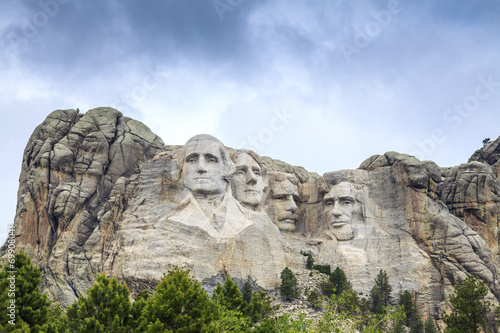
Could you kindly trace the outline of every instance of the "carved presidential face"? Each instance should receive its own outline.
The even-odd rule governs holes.
[[[265,185],[262,176],[262,171],[258,163],[247,153],[242,153],[237,156],[235,161],[236,171],[233,177],[233,195],[244,206],[254,210],[258,207],[262,200]]]
[[[225,169],[222,158],[219,145],[215,142],[207,140],[195,141],[185,146],[185,152],[181,176],[183,185],[190,190],[194,194],[218,194],[225,193],[227,189],[227,182],[224,178],[224,173]]]
[[[329,226],[330,231],[336,236],[338,240],[348,240],[354,237],[352,226],[351,227],[353,210],[355,200],[353,192],[353,187],[351,183],[347,182],[341,182],[333,187],[325,196],[323,200],[324,208],[324,215]]]
[[[273,222],[277,225],[280,230],[285,231],[295,231],[295,224],[299,216],[295,213],[297,209],[296,201],[298,197],[298,186],[294,184],[287,179],[280,182],[270,182],[270,189],[271,199],[266,209],[268,214]]]

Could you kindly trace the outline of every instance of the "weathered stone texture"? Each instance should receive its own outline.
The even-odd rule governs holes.
[[[125,207],[131,188],[131,182],[136,177],[142,162],[152,157],[163,150],[163,141],[141,123],[123,116],[119,111],[109,108],[96,108],[83,115],[74,110],[58,110],[51,113],[43,123],[36,128],[29,141],[24,153],[18,198],[18,203],[15,226],[19,246],[24,247],[43,272],[42,286],[51,296],[67,305],[93,284],[96,274],[103,269],[102,263],[97,257],[102,254],[104,244],[114,236],[114,223]],[[93,260],[93,267],[89,259]]]
[[[392,152],[373,156],[364,161],[359,169],[328,172],[322,176],[268,157],[255,158],[253,173],[240,174],[239,192],[247,181],[266,181],[265,188],[258,193],[263,202],[250,209],[236,200],[229,185],[217,197],[207,193],[198,193],[183,182],[187,168],[182,165],[203,158],[204,163],[218,163],[226,148],[216,148],[218,140],[205,135],[195,137],[191,147],[212,149],[210,156],[190,158],[181,154],[187,146],[167,146],[144,125],[110,108],[97,108],[83,115],[73,110],[55,110],[33,133],[24,152],[15,223],[18,247],[26,250],[43,272],[42,289],[67,306],[91,286],[101,271],[127,282],[133,294],[144,289],[153,289],[161,276],[174,265],[187,266],[209,291],[228,274],[241,283],[249,277],[256,288],[271,290],[279,284],[279,273],[286,266],[298,271],[304,268],[304,256],[299,252],[310,251],[318,264],[326,264],[343,269],[357,291],[367,295],[379,270],[387,271],[396,297],[400,291],[409,290],[417,297],[417,305],[423,314],[437,317],[449,308],[449,298],[454,284],[473,274],[485,281],[490,291],[488,298],[497,305],[500,297],[498,234],[500,203],[500,186],[498,171],[500,139],[488,144],[474,154],[469,162],[456,167],[440,168],[432,161],[420,161],[413,156]],[[271,191],[264,168],[278,181],[277,173],[293,174],[299,181],[290,182],[290,192]],[[268,213],[272,200],[282,200],[283,212]],[[348,225],[349,237],[343,237],[340,226]],[[225,160],[224,167],[234,173],[234,165]],[[336,206],[342,199],[349,209],[342,210]],[[232,175],[224,174],[222,180],[229,182]],[[284,228],[285,223],[294,223],[294,228]],[[347,199],[338,194],[349,192]],[[285,221],[280,230],[278,221]]]

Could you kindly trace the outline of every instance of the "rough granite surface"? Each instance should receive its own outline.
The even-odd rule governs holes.
[[[285,266],[297,271],[304,269],[305,261],[301,251],[310,251],[318,264],[326,264],[343,269],[357,291],[367,295],[379,270],[387,270],[395,297],[405,289],[415,294],[417,306],[424,316],[430,315],[439,320],[441,312],[449,310],[449,298],[455,284],[471,274],[485,281],[489,289],[488,299],[497,305],[500,298],[498,231],[500,204],[500,138],[477,150],[468,162],[455,167],[441,168],[431,161],[420,161],[413,156],[392,152],[370,157],[361,164],[359,169],[327,172],[322,176],[268,157],[261,158],[266,170],[293,174],[299,181],[293,214],[297,217],[294,232],[279,231],[264,210],[253,211],[240,204],[228,191],[221,204],[224,209],[224,226],[239,225],[236,229],[213,234],[198,225],[205,219],[197,202],[179,182],[181,169],[175,157],[181,146],[168,146],[146,126],[110,108],[97,108],[82,114],[74,110],[55,110],[34,131],[25,149],[20,180],[15,227],[17,249],[24,248],[42,272],[42,290],[66,306],[72,303],[92,285],[100,272],[115,276],[127,283],[133,295],[144,289],[153,289],[163,273],[174,265],[187,266],[209,291],[228,274],[241,283],[250,278],[255,289],[272,290],[280,284],[279,274]],[[353,189],[350,210],[353,239],[337,240],[331,233],[324,195],[339,182],[350,182]],[[5,254],[6,243],[0,253]]]

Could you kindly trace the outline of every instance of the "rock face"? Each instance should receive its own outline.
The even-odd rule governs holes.
[[[311,252],[317,264],[339,266],[345,271],[355,290],[368,294],[380,269],[387,271],[395,297],[404,290],[411,291],[422,314],[440,318],[440,314],[449,309],[449,298],[455,283],[473,275],[485,281],[490,290],[488,298],[497,305],[500,298],[498,231],[500,196],[499,168],[500,139],[488,144],[474,154],[469,162],[452,168],[441,168],[431,161],[420,161],[412,156],[391,152],[370,157],[356,170],[332,171],[321,176],[267,157],[262,158],[253,152],[229,149],[209,135],[196,135],[183,146],[167,146],[144,125],[111,108],[97,108],[83,115],[73,110],[55,110],[34,132],[25,150],[21,175],[15,229],[17,247],[25,249],[42,271],[42,289],[55,299],[68,306],[91,286],[100,272],[116,276],[127,283],[133,294],[144,289],[153,289],[161,276],[174,265],[187,266],[209,292],[227,273],[241,283],[249,279],[256,289],[271,290],[280,284],[280,271],[286,266],[298,271],[305,267],[305,258],[300,251]]]
[[[108,108],[99,108],[88,111],[84,116],[73,110],[58,110],[51,113],[43,123],[36,128],[29,141],[24,153],[15,222],[15,231],[18,244],[23,247],[41,269],[43,275],[42,288],[53,298],[59,300],[66,306],[95,282],[96,273],[103,270],[102,256],[106,256],[104,245],[114,236],[114,225],[126,203],[131,183],[137,178],[141,164],[163,150],[163,141],[140,122],[126,117],[116,110]]]

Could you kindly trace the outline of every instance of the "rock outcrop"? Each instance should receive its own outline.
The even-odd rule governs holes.
[[[60,300],[64,305],[68,305],[94,283],[99,267],[91,267],[90,262],[103,254],[104,245],[114,236],[114,223],[119,217],[131,190],[131,185],[138,175],[141,164],[163,150],[164,145],[161,139],[140,122],[124,116],[118,111],[110,108],[96,108],[83,115],[74,110],[58,110],[51,113],[43,123],[36,128],[25,149],[21,171],[15,227],[17,245],[23,247],[41,269],[43,274],[42,287],[52,298]]]
[[[488,299],[497,305],[500,297],[498,234],[500,195],[499,169],[500,139],[487,144],[473,155],[469,162],[456,167],[441,168],[431,161],[420,161],[412,156],[393,152],[372,156],[362,163],[359,169],[328,172],[321,176],[267,157],[262,158],[253,152],[227,149],[216,139],[207,135],[195,136],[184,146],[167,146],[144,125],[110,108],[97,108],[83,115],[73,110],[55,110],[34,132],[25,150],[19,188],[15,229],[17,247],[25,249],[42,271],[42,287],[50,296],[68,306],[91,286],[100,272],[116,276],[127,283],[133,294],[144,289],[153,289],[162,274],[175,265],[187,266],[209,291],[228,274],[241,283],[249,279],[255,288],[272,291],[279,283],[279,273],[286,266],[298,271],[304,268],[305,258],[300,252],[311,252],[317,263],[343,269],[357,291],[368,294],[380,269],[388,273],[395,297],[403,290],[411,291],[422,314],[438,317],[449,308],[449,298],[455,283],[473,275],[485,281],[489,289]]]

